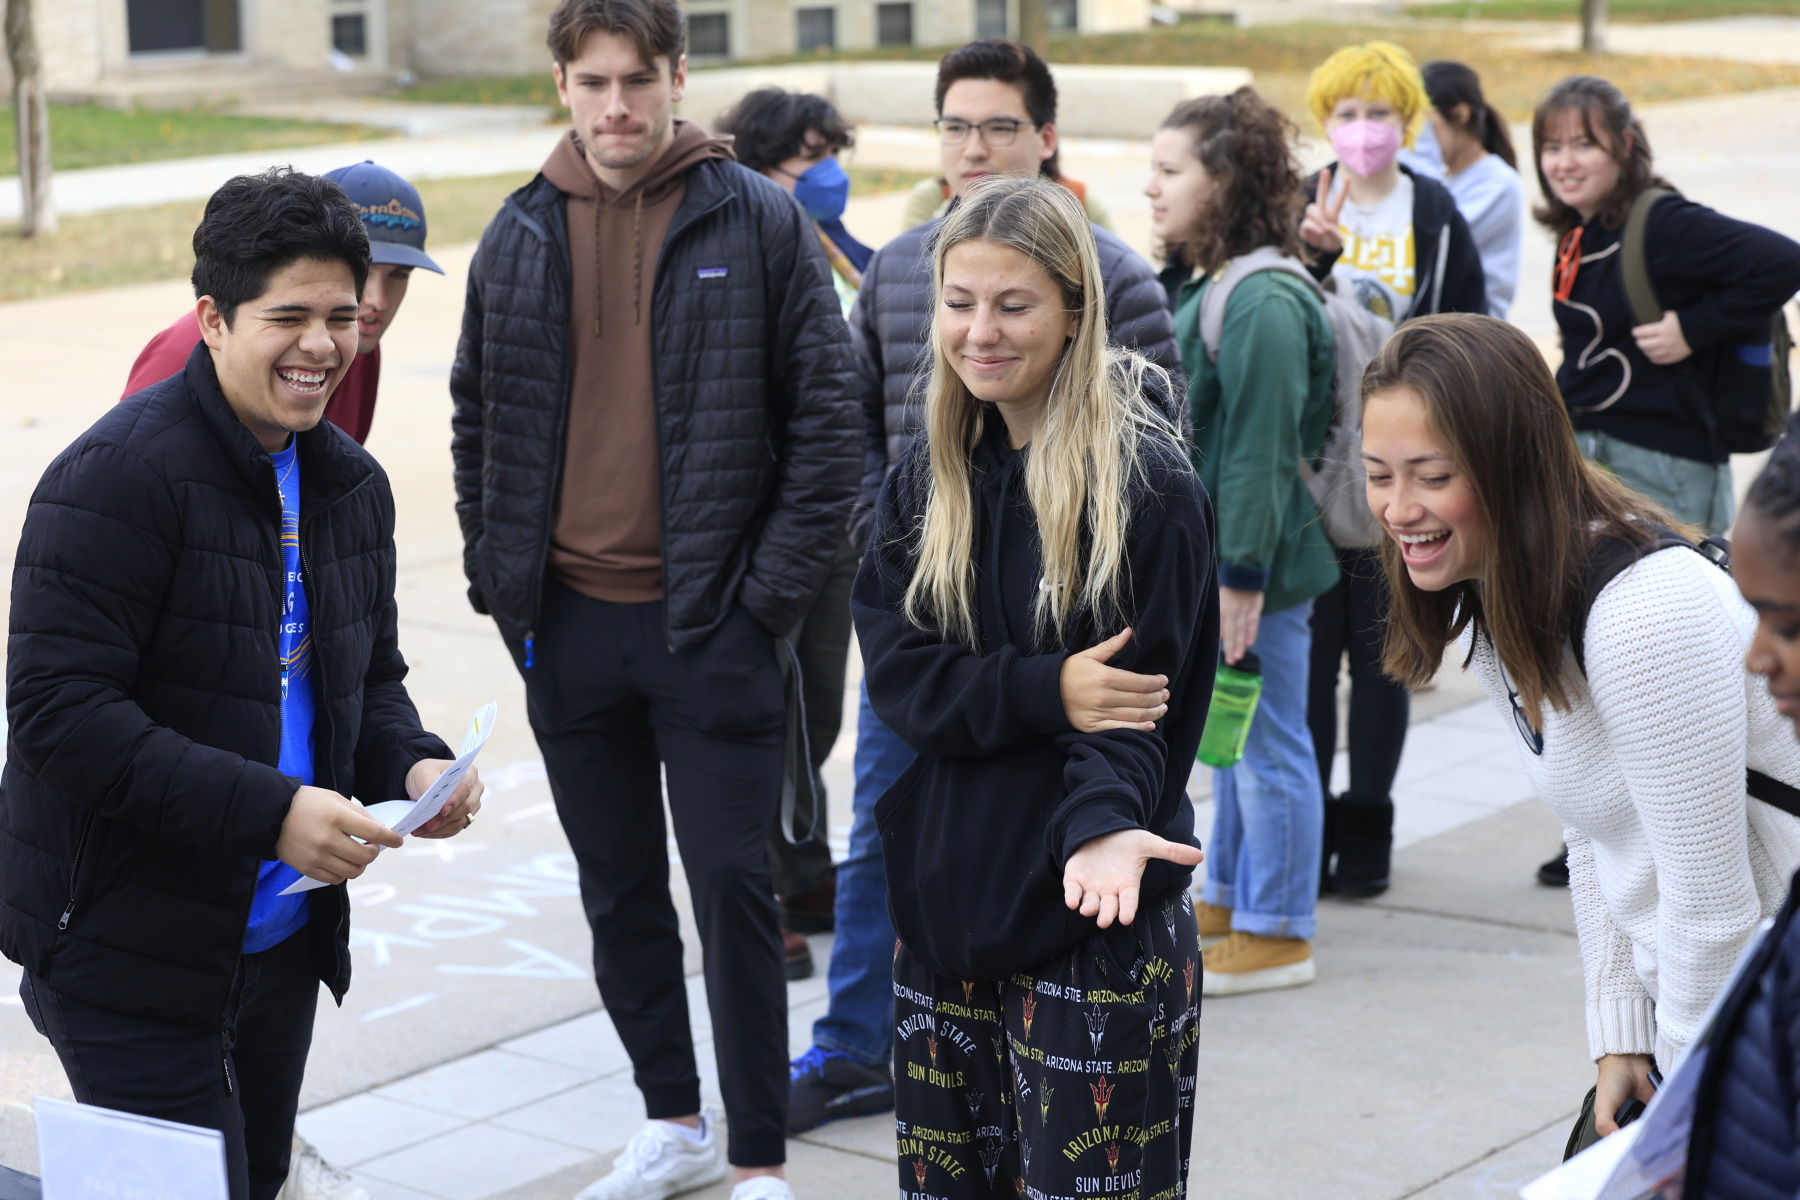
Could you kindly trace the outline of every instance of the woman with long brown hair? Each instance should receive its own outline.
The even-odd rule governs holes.
[[[1531,132],[1543,202],[1533,215],[1559,239],[1552,299],[1565,353],[1556,377],[1584,454],[1681,518],[1714,534],[1730,528],[1734,508],[1729,461],[1732,450],[1768,447],[1733,445],[1734,411],[1748,411],[1755,426],[1766,411],[1773,363],[1770,320],[1800,288],[1800,244],[1768,229],[1730,218],[1685,198],[1655,172],[1648,133],[1619,89],[1603,79],[1575,75],[1556,84],[1536,109]],[[1642,261],[1660,320],[1641,322],[1627,289],[1625,229],[1636,201],[1655,190],[1643,219]]]
[[[1407,323],[1372,362],[1366,376],[1363,443],[1370,508],[1388,535],[1382,560],[1394,597],[1385,655],[1390,673],[1408,684],[1429,680],[1455,642],[1518,744],[1536,792],[1565,823],[1572,897],[1585,974],[1588,1038],[1598,1072],[1594,1114],[1602,1136],[1616,1128],[1614,1113],[1627,1097],[1651,1098],[1650,1070],[1673,1065],[1757,924],[1780,906],[1800,854],[1800,821],[1748,797],[1747,770],[1800,782],[1800,751],[1762,681],[1743,666],[1757,620],[1726,574],[1680,538],[1693,531],[1580,456],[1553,377],[1536,347],[1521,331],[1488,317],[1448,315]]]
[[[1073,193],[1046,179],[997,177],[972,186],[939,231],[933,257],[934,311],[924,431],[884,485],[871,542],[852,594],[871,705],[918,755],[876,807],[894,925],[895,1087],[902,1192],[971,1200],[1080,1191],[1078,1178],[1118,1177],[1145,1194],[1185,1195],[1197,1043],[1199,937],[1186,887],[1200,855],[1185,785],[1205,720],[1218,644],[1211,508],[1174,430],[1142,394],[1153,364],[1106,343],[1103,285],[1093,231]],[[1159,687],[1133,712],[1078,703],[1084,677],[1152,678]],[[1093,1135],[1095,1127],[1142,1131],[1141,1136]]]

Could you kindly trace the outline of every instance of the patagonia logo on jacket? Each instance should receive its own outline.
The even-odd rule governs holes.
[[[696,269],[696,277],[702,280],[719,279],[727,277],[729,273],[729,267],[705,267]]]

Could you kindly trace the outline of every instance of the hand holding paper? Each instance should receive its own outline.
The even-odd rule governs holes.
[[[416,799],[386,801],[369,807],[365,814],[400,836],[418,832],[420,836],[447,837],[461,830],[479,807],[483,787],[472,772],[472,764],[491,734],[496,714],[496,705],[491,702],[473,714],[456,759],[445,767],[440,760],[428,760],[415,765],[407,780],[409,793],[418,785],[424,788]],[[281,892],[285,895],[312,890],[336,881],[304,877]],[[367,859],[352,874],[326,869],[326,873],[344,878],[359,875]],[[399,845],[399,841],[380,836],[382,844]],[[303,868],[283,854],[282,859],[299,869]],[[369,861],[374,857],[374,847],[367,847]],[[458,792],[466,776],[470,786]],[[448,813],[444,809],[454,799]],[[361,857],[350,853],[347,858]]]

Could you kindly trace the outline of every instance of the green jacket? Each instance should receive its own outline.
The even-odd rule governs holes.
[[[1221,586],[1265,592],[1264,612],[1281,611],[1327,592],[1338,581],[1337,557],[1320,523],[1317,507],[1299,474],[1299,463],[1316,458],[1328,433],[1335,408],[1335,347],[1324,308],[1303,282],[1271,271],[1254,274],[1240,282],[1227,303],[1218,363],[1208,360],[1198,329],[1200,300],[1209,279],[1188,279],[1184,268],[1172,267],[1161,276],[1171,293],[1194,430],[1194,464],[1215,505]]]

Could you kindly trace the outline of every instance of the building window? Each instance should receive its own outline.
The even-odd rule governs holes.
[[[722,13],[700,13],[688,15],[688,52],[695,57],[727,57],[730,52],[728,14]]]
[[[333,48],[342,54],[353,57],[364,57],[367,52],[367,39],[366,18],[363,13],[335,15],[331,18]]]
[[[796,10],[796,20],[797,52],[804,53],[822,49],[827,50],[835,49],[835,8],[804,8]]]
[[[881,3],[876,5],[877,45],[882,47],[893,46],[905,46],[913,44],[913,5],[909,2],[896,3]]]
[[[976,0],[976,35],[977,39],[994,38],[1004,38],[1008,36],[1008,0]]]
[[[1049,30],[1053,33],[1072,33],[1077,31],[1079,26],[1079,0],[1046,0],[1046,13]]]
[[[240,48],[237,0],[126,0],[128,46],[131,53],[179,51],[235,52]]]

